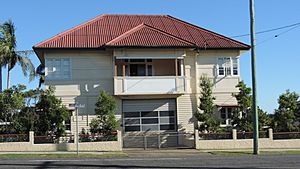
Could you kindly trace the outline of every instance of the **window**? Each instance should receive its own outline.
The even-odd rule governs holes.
[[[68,115],[65,121],[64,120],[65,129],[67,130],[71,130],[71,121],[72,111],[68,111]]]
[[[50,58],[46,59],[46,78],[51,79],[70,79],[71,77],[71,71],[70,58]]]
[[[217,72],[218,76],[230,76],[235,75],[235,76],[239,74],[239,67],[238,58],[226,57],[222,58],[218,58],[217,63]]]
[[[116,64],[116,72],[117,76],[123,76],[123,71],[125,76],[152,76],[153,74],[153,72],[152,59],[117,59],[115,60]]]
[[[231,122],[232,114],[236,109],[236,107],[222,107],[220,110],[220,116],[222,120],[221,121],[221,125],[227,125],[225,126],[231,125]]]
[[[136,131],[174,131],[175,129],[175,111],[143,111],[139,112],[124,112],[124,120],[125,132]]]

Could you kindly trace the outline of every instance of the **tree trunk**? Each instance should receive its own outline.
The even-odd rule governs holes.
[[[10,73],[9,68],[8,66],[7,77],[7,89],[9,89],[10,85]]]
[[[2,65],[0,68],[0,94],[2,91]]]

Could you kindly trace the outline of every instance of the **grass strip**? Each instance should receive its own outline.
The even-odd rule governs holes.
[[[76,155],[78,154],[0,154],[0,159],[25,159],[47,159],[64,158],[64,159],[71,158],[108,158],[120,158],[129,157],[125,154],[79,154],[79,156]]]
[[[300,151],[298,150],[289,150],[279,151],[281,150],[277,151],[273,150],[271,151],[260,151],[260,155],[287,155],[300,154]],[[210,153],[208,154],[217,155],[251,155],[254,153],[251,151],[212,151],[207,153]]]

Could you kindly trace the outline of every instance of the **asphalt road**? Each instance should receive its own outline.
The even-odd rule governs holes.
[[[246,169],[253,168],[284,169],[300,169],[300,155],[261,155],[257,156],[249,155],[232,155],[228,156],[222,155],[215,155],[195,153],[182,154],[178,155],[178,153],[172,155],[168,154],[161,155],[148,153],[128,153],[130,157],[124,158],[117,158],[95,159],[0,159],[0,168],[38,168],[42,169],[47,168],[114,168],[195,168],[222,169],[233,168]]]

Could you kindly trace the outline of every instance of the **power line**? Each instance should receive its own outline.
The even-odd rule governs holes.
[[[268,41],[276,38],[294,29],[300,26],[300,24],[298,24],[298,25],[291,28],[282,32],[275,35],[260,42],[256,44],[256,46],[264,43]]]
[[[299,22],[297,23],[296,23],[289,25],[284,26],[270,29],[256,32],[256,34],[261,34],[270,32],[279,30],[292,27],[296,28],[297,27],[300,25],[300,22]],[[239,37],[250,36],[250,34],[242,34],[240,35],[232,36],[229,38],[235,38]]]

